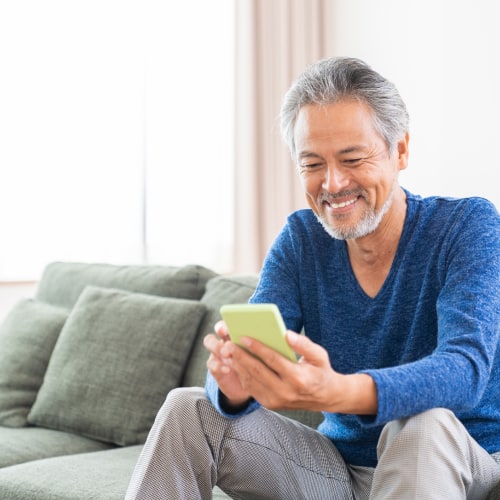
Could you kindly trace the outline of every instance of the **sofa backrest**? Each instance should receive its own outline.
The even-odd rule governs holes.
[[[46,266],[38,286],[35,298],[40,301],[69,309],[73,307],[84,288],[88,285],[119,289],[132,292],[149,294],[157,296],[199,300],[205,292],[205,286],[208,280],[214,277],[218,274],[200,265],[188,265],[183,267],[143,265],[117,265],[96,263],[54,262]]]

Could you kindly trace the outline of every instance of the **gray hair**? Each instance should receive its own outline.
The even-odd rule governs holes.
[[[373,112],[374,126],[384,140],[390,152],[395,150],[399,141],[405,136],[409,128],[409,117],[406,106],[394,84],[383,77],[364,62],[355,58],[338,57],[325,59],[315,63],[305,70],[292,85],[285,95],[280,114],[280,125],[283,138],[290,150],[292,157],[296,156],[294,137],[294,130],[298,114],[302,107],[309,104],[326,105],[346,99],[355,99],[368,105]]]

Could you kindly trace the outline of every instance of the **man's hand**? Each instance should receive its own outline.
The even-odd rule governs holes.
[[[252,397],[269,409],[305,409],[313,411],[321,411],[363,414],[375,414],[377,410],[377,400],[375,384],[371,377],[364,374],[342,375],[332,369],[326,350],[309,339],[292,331],[287,331],[287,341],[294,351],[301,356],[297,363],[293,363],[258,341],[247,337],[243,338],[242,342],[249,351],[258,357],[253,356],[230,341],[223,342],[223,346],[219,349],[217,357],[213,353],[209,362],[209,369],[216,379],[221,390],[232,404],[242,403]],[[223,325],[219,335],[228,333]]]
[[[219,321],[215,326],[216,334],[210,334],[205,337],[204,341],[204,345],[211,354],[207,362],[207,368],[216,381],[220,389],[225,396],[229,405],[236,407],[241,406],[249,400],[251,396],[243,387],[236,372],[232,369],[230,360],[233,350],[230,346],[237,347],[230,341],[226,325],[223,321]]]

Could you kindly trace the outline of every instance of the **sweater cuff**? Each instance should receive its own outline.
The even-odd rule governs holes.
[[[228,418],[237,418],[250,413],[261,407],[261,405],[252,398],[248,403],[248,404],[234,411],[228,411],[224,404],[225,400],[225,396],[219,388],[214,378],[208,372],[205,386],[205,390],[207,397],[220,414]]]

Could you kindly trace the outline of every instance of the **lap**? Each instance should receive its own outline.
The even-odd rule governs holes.
[[[258,499],[303,498],[333,498],[340,499],[369,498],[373,469],[352,467],[346,464],[331,440],[314,429],[274,412],[262,408],[242,417],[228,418],[219,413],[206,397],[202,389],[183,389],[172,392],[166,405],[170,413],[177,406],[173,416],[176,421],[187,422],[183,427],[185,433],[193,432],[191,426],[195,421],[201,436],[205,436],[209,445],[217,473],[215,483],[233,498]],[[379,446],[386,440],[385,455],[389,442],[392,452],[386,458],[386,464],[396,475],[390,483],[402,482],[402,488],[408,488],[405,478],[421,475],[423,471],[419,469],[419,474],[400,474],[407,464],[407,471],[424,466],[426,481],[425,490],[432,491],[432,484],[441,484],[445,477],[440,473],[435,478],[431,475],[441,467],[434,464],[428,471],[431,460],[414,460],[416,451],[423,451],[427,456],[441,456],[433,448],[443,451],[444,442],[452,436],[452,440],[462,443],[454,451],[452,446],[449,457],[454,465],[459,466],[460,453],[473,458],[462,463],[462,475],[467,469],[474,477],[474,469],[482,472],[476,483],[485,483],[485,469],[492,471],[486,482],[493,485],[498,474],[494,460],[475,444],[451,412],[436,409],[405,420],[391,422],[386,428]],[[381,484],[386,484],[389,475],[380,462],[377,471]],[[490,460],[494,467],[484,468],[485,460]],[[441,427],[443,440],[437,438]],[[422,440],[422,436],[429,436],[432,440]]]
[[[230,418],[220,415],[206,398],[204,392],[191,389],[177,396],[194,403],[213,452],[218,472],[217,485],[234,498],[284,499],[295,498],[328,498],[353,499],[351,478],[348,468],[331,440],[315,430],[305,425],[269,410],[262,408],[242,417]]]

